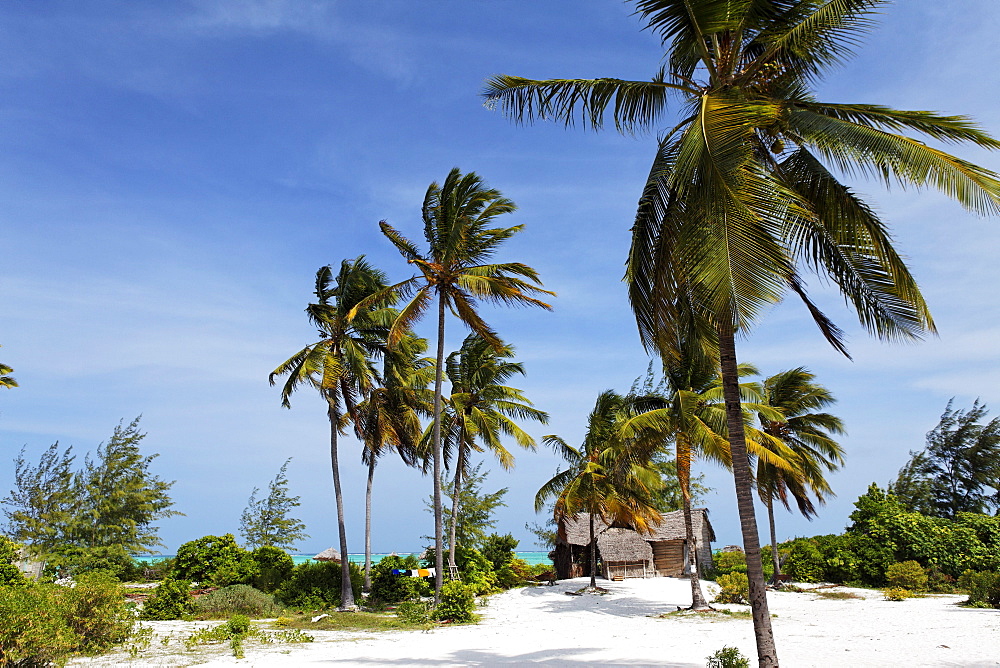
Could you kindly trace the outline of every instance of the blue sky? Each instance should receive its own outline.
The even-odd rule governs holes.
[[[654,136],[624,137],[542,124],[522,128],[483,108],[478,94],[488,76],[649,78],[658,68],[662,50],[625,4],[609,0],[374,2],[352,1],[65,2],[0,4],[0,237],[4,242],[0,274],[0,360],[13,367],[21,387],[0,395],[0,455],[10,463],[23,445],[30,460],[56,439],[83,454],[108,437],[117,421],[141,415],[156,474],[173,481],[175,508],[187,514],[160,524],[167,550],[201,535],[234,532],[252,487],[264,487],[288,456],[290,482],[311,537],[298,547],[309,553],[337,542],[324,410],[319,398],[302,393],[286,411],[266,374],[315,335],[303,315],[318,267],[362,254],[399,281],[410,273],[377,229],[382,218],[413,238],[420,238],[419,209],[424,190],[455,166],[479,173],[520,207],[507,221],[527,228],[504,248],[503,258],[533,265],[557,296],[554,312],[483,310],[488,320],[515,346],[528,374],[518,385],[552,418],[549,426],[529,428],[578,442],[595,396],[607,387],[625,391],[647,366],[620,281],[635,204],[652,156]],[[885,485],[934,425],[949,398],[967,406],[978,396],[1000,411],[1000,320],[994,295],[1000,276],[998,221],[974,217],[935,192],[885,191],[878,183],[855,183],[887,220],[931,304],[941,336],[918,345],[890,346],[869,339],[820,279],[809,287],[849,333],[853,362],[835,355],[795,303],[780,304],[739,347],[739,355],[769,373],[804,364],[841,399],[835,410],[847,423],[847,465],[830,479],[837,494],[812,524],[789,514],[778,515],[779,538],[841,531],[855,499],[873,480]],[[994,134],[1000,134],[995,36],[1000,30],[1000,8],[991,0],[911,0],[887,7],[881,24],[854,59],[819,85],[820,98],[970,114]],[[424,506],[431,480],[387,459],[376,477],[374,550],[419,550],[433,526]],[[531,548],[532,495],[559,465],[551,453],[520,453],[511,475],[491,462],[489,488],[510,487],[498,524]],[[350,549],[362,550],[364,472],[357,443],[344,438],[342,451]],[[740,541],[732,482],[709,467],[706,481],[718,491],[707,500],[721,545]],[[958,155],[997,170],[1000,156],[961,147]],[[457,348],[466,332],[453,321],[447,349]],[[0,491],[12,485],[12,465],[0,465]]]

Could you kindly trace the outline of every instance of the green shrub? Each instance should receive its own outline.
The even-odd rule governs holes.
[[[284,581],[275,593],[276,597],[288,606],[304,609],[322,609],[339,606],[341,602],[341,564],[333,562],[307,562],[296,566],[287,580]],[[358,566],[350,563],[350,576],[355,597],[359,598],[363,583],[363,576]]]
[[[890,601],[902,601],[913,596],[912,592],[906,588],[898,587],[889,587],[883,591],[885,600]]]
[[[15,564],[19,559],[19,551],[21,546],[6,536],[0,534],[0,587],[7,586],[17,586],[26,585],[28,581]]]
[[[226,534],[220,537],[209,535],[181,545],[174,560],[171,576],[176,579],[182,579],[203,584],[212,584],[219,586],[250,583],[258,573],[258,565],[249,552],[240,547],[232,534]]]
[[[910,561],[901,562],[890,565],[886,572],[886,580],[890,587],[901,588],[916,591],[921,591],[927,588],[928,576],[924,569],[918,562],[910,560]]]
[[[196,616],[203,618],[226,618],[236,614],[246,615],[252,618],[262,618],[275,616],[280,612],[280,608],[276,603],[273,596],[246,585],[239,584],[222,588],[200,597],[194,601],[194,612]]]
[[[185,580],[175,580],[169,577],[164,579],[145,602],[140,615],[141,620],[166,620],[179,619],[191,613],[193,605],[193,597],[190,590],[190,583]]]
[[[976,572],[969,570],[961,575],[958,581],[959,586],[968,592],[969,597],[965,604],[971,606],[1000,608],[1000,573],[994,572]]]
[[[721,575],[726,575],[735,572],[747,573],[747,567],[745,554],[741,551],[730,551],[728,552],[716,552],[713,556],[713,563],[712,574],[716,578]]]
[[[736,572],[731,573],[718,576],[716,582],[721,588],[720,593],[716,596],[715,601],[721,603],[747,603],[749,596],[749,581],[746,573]]]
[[[508,566],[516,557],[515,549],[520,542],[510,534],[501,535],[493,533],[483,539],[482,549],[481,552],[484,557],[491,565],[493,571],[498,572],[505,566]]]
[[[272,593],[290,576],[294,566],[294,562],[291,556],[279,548],[272,546],[261,546],[251,552],[250,557],[257,565],[257,572],[252,579],[253,586],[260,591]]]
[[[8,666],[44,666],[62,663],[72,654],[101,652],[127,639],[133,631],[134,618],[126,606],[122,590],[114,580],[106,575],[83,576],[74,587],[31,583],[25,586],[4,587],[0,592],[0,659]]]
[[[808,539],[801,539],[793,542],[789,551],[789,556],[781,570],[793,580],[801,582],[821,582],[824,577],[824,559],[815,540]]]
[[[430,608],[428,604],[421,601],[404,601],[397,606],[396,611],[397,617],[410,624],[429,624],[433,621]]]
[[[740,652],[738,648],[725,646],[708,657],[707,668],[749,668],[750,664],[749,659]]]
[[[466,623],[475,621],[476,617],[474,613],[475,605],[475,594],[473,588],[457,580],[445,582],[441,591],[441,601],[434,613],[436,618],[440,620],[447,620],[460,623]]]
[[[385,604],[390,604],[412,600],[429,593],[429,586],[425,579],[406,575],[394,575],[392,570],[407,570],[419,568],[419,563],[416,557],[412,556],[402,557],[391,555],[383,558],[372,567],[372,584],[369,598],[373,601]]]

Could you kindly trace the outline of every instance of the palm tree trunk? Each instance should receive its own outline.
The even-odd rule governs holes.
[[[677,456],[677,463],[678,476],[682,495],[686,542],[688,553],[687,558],[692,598],[691,610],[704,610],[711,609],[706,600],[700,584],[700,577],[697,559],[697,543],[693,526],[690,493],[690,452],[688,448],[687,457]],[[681,445],[682,439],[678,439],[677,448],[687,448]]]
[[[453,495],[453,501],[450,528],[449,545],[449,568],[457,568],[456,550],[457,526],[460,508],[461,476],[464,464],[462,456],[458,456],[456,464],[456,471],[454,480]]]
[[[433,481],[435,536],[435,606],[440,603],[443,580],[443,519],[441,489],[442,448],[441,441],[441,416],[444,357],[445,307],[443,296],[438,293],[438,322],[436,367],[434,397],[433,456]]]
[[[773,498],[768,497],[766,504],[768,516],[770,535],[772,559],[773,571],[772,584],[777,584],[780,573],[780,565],[776,540],[776,532],[773,505]]]
[[[373,481],[376,464],[376,460],[373,453],[369,453],[370,457],[368,472],[366,492],[365,540],[365,559],[364,582],[363,590],[370,593],[371,587],[371,530],[372,496]]]
[[[334,486],[338,525],[340,551],[341,555],[341,604],[338,610],[343,611],[352,611],[356,609],[353,591],[351,583],[346,533],[342,491],[340,478],[338,452],[338,429],[339,417],[336,408],[331,404],[328,413],[331,424],[331,443],[330,448],[332,471]]]
[[[759,540],[751,486],[751,477],[745,439],[743,412],[741,406],[734,332],[730,325],[720,325],[719,330],[719,348],[728,433],[731,449],[736,495],[748,572],[750,602],[760,668],[778,667],[778,662],[766,595],[766,586],[763,574]]]
[[[596,547],[594,514],[590,512],[589,517],[590,543],[590,588],[596,588],[596,565],[597,561],[596,556]]]

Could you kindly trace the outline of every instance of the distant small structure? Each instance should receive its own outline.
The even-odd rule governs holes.
[[[598,517],[594,518],[600,573],[605,579],[622,578],[678,577],[688,574],[688,550],[693,548],[687,545],[683,511],[675,511],[661,514],[661,519],[652,525],[652,534],[639,533],[632,527],[610,526]],[[558,580],[589,575],[590,514],[581,513],[573,517],[565,518],[559,523],[555,550],[552,554]],[[704,508],[692,509],[692,518],[699,569],[704,572],[712,567],[711,542],[715,540],[715,533],[708,519],[708,510]]]
[[[45,567],[45,561],[34,559],[27,549],[22,547],[19,551],[18,560],[15,564],[21,572],[27,577],[37,580],[41,577]]]
[[[341,561],[341,556],[339,552],[332,547],[329,548],[314,556],[313,559],[319,561],[326,561],[340,563]]]

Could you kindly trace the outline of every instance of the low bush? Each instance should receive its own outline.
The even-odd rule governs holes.
[[[294,568],[294,562],[291,556],[279,548],[272,546],[261,546],[251,552],[250,556],[257,566],[257,571],[252,580],[253,587],[263,592],[272,593],[278,589],[283,582],[289,578]]]
[[[169,577],[164,579],[145,602],[140,615],[141,620],[166,620],[179,619],[190,614],[193,606],[193,597],[190,590],[190,583],[185,580],[175,580]]]
[[[441,601],[434,612],[436,619],[464,623],[475,621],[476,617],[474,612],[476,606],[474,589],[458,580],[452,580],[444,583],[441,592]]]
[[[409,624],[420,625],[428,625],[433,621],[432,612],[429,605],[421,601],[404,601],[397,606],[396,611],[396,616],[403,621]]]
[[[238,584],[216,590],[196,599],[193,608],[195,616],[207,619],[213,618],[217,619],[229,617],[236,614],[244,615],[254,618],[274,617],[280,612],[280,608],[276,603],[273,596],[246,585]]]
[[[789,551],[789,555],[782,569],[792,580],[800,582],[821,582],[824,578],[824,559],[816,542],[808,539],[794,541]]]
[[[985,607],[1000,608],[1000,573],[994,572],[977,572],[968,570],[961,575],[958,581],[959,586],[968,592],[968,599],[964,604],[975,607]]]
[[[240,547],[232,534],[226,534],[220,537],[210,535],[182,544],[179,548],[176,556],[173,561],[171,577],[206,584],[225,586],[233,584],[249,584],[258,574],[258,565],[249,552]]]
[[[750,664],[749,659],[740,652],[738,648],[726,646],[712,654],[708,658],[707,668],[749,668]]]
[[[733,572],[738,572],[747,573],[747,567],[745,554],[741,551],[730,551],[726,552],[716,552],[713,556],[713,563],[712,574],[716,578],[722,575],[727,575]]]
[[[724,603],[747,603],[749,596],[749,581],[747,575],[741,572],[730,572],[732,573],[718,576],[715,582],[722,588],[715,598],[715,602]]]
[[[20,545],[4,535],[0,535],[0,587],[5,586],[18,586],[27,584],[28,580],[24,576],[15,564],[19,557]]]
[[[86,654],[104,651],[114,645],[125,641],[133,632],[134,618],[126,606],[124,596],[119,584],[103,573],[80,578],[74,587],[32,583],[22,586],[0,588],[0,659],[4,665],[29,667],[61,664],[72,654]]]
[[[289,607],[313,610],[323,609],[340,606],[341,600],[341,564],[333,562],[307,562],[296,566],[287,580],[284,581],[275,593],[276,597]],[[349,567],[353,591],[356,599],[359,598],[363,583],[363,575],[356,564],[351,563]]]
[[[928,576],[925,570],[918,562],[910,560],[911,561],[900,562],[890,565],[886,571],[886,581],[890,587],[907,589],[915,591],[921,591],[926,589],[928,580]]]
[[[908,589],[900,587],[890,587],[883,590],[884,598],[888,601],[901,601],[913,597],[913,593]]]
[[[394,570],[409,570],[419,568],[419,562],[416,557],[412,556],[403,557],[392,555],[383,558],[372,567],[371,575],[372,583],[369,597],[371,601],[383,604],[394,604],[399,602],[413,600],[430,593],[430,587],[423,578],[392,574]]]

